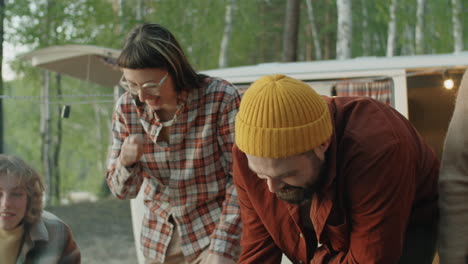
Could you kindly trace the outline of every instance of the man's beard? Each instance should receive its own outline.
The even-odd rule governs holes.
[[[315,192],[315,188],[305,188],[288,185],[284,187],[279,191],[275,193],[278,198],[286,202],[293,204],[302,204],[305,200],[310,200]]]
[[[299,204],[299,205],[308,200],[311,200],[313,195],[320,187],[324,178],[324,167],[322,163],[315,153],[312,153],[307,156],[311,161],[314,168],[320,168],[317,178],[314,183],[307,187],[301,187],[289,185],[284,186],[282,189],[275,193],[278,198],[286,202],[293,204]]]

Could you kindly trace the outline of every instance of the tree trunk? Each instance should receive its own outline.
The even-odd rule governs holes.
[[[417,3],[417,23],[415,31],[415,44],[416,54],[423,54],[424,52],[424,25],[425,5],[425,0],[418,0]]]
[[[52,162],[50,154],[51,146],[51,126],[50,107],[49,100],[51,83],[50,82],[50,72],[44,69],[43,74],[42,101],[41,110],[41,140],[42,138],[41,147],[41,157],[43,173],[45,180],[46,190],[45,194],[46,198],[46,206],[51,204],[54,191],[52,181]],[[51,10],[53,10],[54,0],[47,0],[45,30],[41,40],[41,46],[48,46],[50,41],[52,22],[52,17]]]
[[[143,0],[137,0],[136,13],[136,20],[141,22],[143,21],[144,13],[143,4]]]
[[[315,57],[316,60],[321,60],[322,58],[321,48],[320,44],[319,37],[315,21],[315,18],[313,12],[312,0],[306,0],[307,8],[307,12],[309,20],[311,30],[311,34],[314,45]]]
[[[413,28],[407,24],[405,27],[404,38],[405,36],[405,43],[403,47],[402,54],[407,55],[413,55],[415,54],[414,45],[414,35]]]
[[[220,68],[224,68],[228,66],[229,64],[229,46],[232,33],[233,21],[233,13],[236,6],[236,0],[229,0],[229,1],[226,6],[225,13],[225,22],[223,36],[221,42],[220,52],[218,65]]]
[[[46,69],[43,72],[42,103],[41,106],[41,130],[40,132],[42,141],[41,148],[41,158],[43,171],[43,175],[45,179],[45,184],[47,189],[46,194],[46,204],[50,206],[51,199],[50,195],[52,194],[53,190],[51,182],[51,161],[49,153],[50,153],[51,138],[50,123],[51,122],[50,117],[49,93],[50,87],[50,74]]]
[[[3,51],[4,29],[5,7],[5,0],[0,0],[0,94],[4,95],[3,78],[2,70],[3,60]],[[4,134],[3,129],[4,131],[3,118],[3,98],[0,98],[0,153],[4,153]]]
[[[373,53],[370,50],[370,41],[371,41],[369,37],[368,17],[368,10],[366,4],[366,0],[362,0],[361,2],[362,6],[362,28],[361,32],[362,36],[362,55],[364,56],[368,56]]]
[[[324,56],[323,59],[327,60],[331,59],[335,57],[335,54],[333,54],[333,51],[336,51],[336,36],[335,32],[329,31],[325,36],[323,48],[324,52]],[[323,25],[329,25],[334,24],[336,20],[335,19],[336,16],[331,12],[327,12],[323,15],[325,15],[325,24]],[[335,0],[326,0],[326,4],[330,6],[335,4]]]
[[[461,18],[461,14],[463,9],[462,5],[461,0],[452,0],[452,18],[453,28],[454,48],[454,52],[459,52],[463,51],[464,47],[463,38],[463,27]]]
[[[98,143],[97,146],[97,151],[96,160],[98,169],[101,171],[103,170],[103,164],[105,163],[105,159],[104,161],[101,156],[104,151],[103,144],[103,139],[101,125],[101,121],[100,108],[98,104],[94,103],[92,104],[95,116],[96,126],[96,139]]]
[[[337,35],[336,56],[339,60],[351,58],[352,54],[351,50],[352,36],[352,7],[351,0],[337,0],[338,21],[337,30]]]
[[[285,19],[285,23],[283,37],[283,62],[293,61],[297,61],[297,51],[298,35],[300,12],[300,0],[287,0],[286,14]]]
[[[256,63],[258,61],[262,62],[266,61],[266,56],[267,54],[265,46],[266,40],[266,34],[265,30],[261,30],[259,33],[257,46],[256,49],[256,54],[258,54],[256,59]],[[261,29],[265,28],[266,23],[265,21],[265,17],[266,11],[265,13],[266,6],[265,8],[266,3],[263,1],[259,1],[258,4],[259,15],[261,18],[260,22],[261,24]]]
[[[386,56],[389,57],[393,57],[395,53],[396,25],[396,18],[397,0],[392,0],[391,3],[389,10],[389,15],[390,19],[388,25],[388,32],[387,45]]]
[[[59,162],[62,138],[62,119],[57,117],[56,130],[57,128],[56,135],[56,139],[54,144],[53,157],[53,167],[52,171],[53,179],[52,184],[54,189],[53,196],[51,194],[51,198],[56,203],[60,202],[61,194],[61,182],[60,178],[61,176]],[[62,88],[61,75],[57,73],[56,74],[57,97],[61,99],[62,92]],[[58,112],[60,113],[61,109],[60,105],[58,105]]]
[[[119,30],[119,34],[124,35],[125,35],[124,28],[125,30],[125,22],[126,20],[124,16],[125,0],[119,0],[119,3],[118,16],[120,20],[120,24],[118,26]]]
[[[436,32],[435,19],[431,19],[429,20],[428,20],[425,31],[425,35],[434,36],[438,35],[437,34]],[[437,52],[436,47],[433,42],[429,45],[426,45],[426,53],[432,54],[436,54]],[[429,4],[426,8],[426,13],[429,17],[430,15],[431,14],[435,14],[433,10],[434,7],[430,5]]]

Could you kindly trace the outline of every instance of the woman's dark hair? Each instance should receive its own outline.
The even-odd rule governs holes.
[[[207,76],[196,72],[190,64],[178,42],[169,30],[158,24],[151,24],[145,23],[135,27],[128,35],[120,55],[117,60],[117,63],[120,68],[137,69],[152,68],[162,68],[168,71],[175,83],[175,88],[178,93],[184,90],[187,91],[201,87],[203,81]]]

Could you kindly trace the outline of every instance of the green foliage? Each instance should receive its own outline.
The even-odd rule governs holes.
[[[448,53],[453,52],[453,45],[452,22],[452,16],[451,1],[441,0],[436,0],[432,1],[427,1],[427,6],[426,13],[427,11],[426,22],[426,34],[425,38],[426,46],[426,52],[431,53]],[[468,4],[465,0],[465,5],[468,9]],[[468,27],[466,24],[465,27],[466,30]]]
[[[98,192],[103,179],[106,153],[110,140],[110,122],[113,108],[111,103],[97,103],[97,110],[90,104],[79,104],[75,102],[89,102],[99,100],[113,100],[109,96],[107,97],[75,97],[51,98],[51,103],[52,135],[57,135],[55,124],[61,113],[61,109],[64,104],[71,104],[71,113],[69,119],[62,119],[63,133],[60,158],[61,188],[63,193],[73,190],[85,190]],[[40,94],[39,90],[40,82],[32,82],[25,77],[5,84],[5,95],[15,97],[4,99],[5,139],[5,149],[7,153],[15,154],[23,158],[40,171],[42,167],[40,153]],[[64,84],[63,91],[65,95],[104,94],[113,94],[111,89],[64,77]],[[17,98],[20,96],[28,97],[27,99]],[[97,118],[96,110],[101,118]],[[53,136],[52,141],[57,139]]]
[[[113,100],[110,96],[97,97],[71,98],[69,97],[63,98],[61,104],[52,106],[53,118],[53,124],[60,116],[60,109],[63,104],[70,104],[71,108],[70,117],[66,119],[62,119],[63,132],[62,145],[60,160],[61,176],[63,180],[62,187],[65,193],[71,190],[90,190],[94,192],[98,191],[102,182],[105,168],[105,159],[110,139],[110,126],[112,111],[113,110],[112,103],[101,103],[91,104],[92,101]],[[68,95],[83,95],[112,94],[112,89],[91,84],[84,81],[80,81],[69,78],[64,78],[63,94]]]
[[[27,46],[32,50],[52,45],[75,44],[85,44],[116,48],[120,48],[128,31],[142,21],[159,23],[169,28],[179,40],[191,62],[199,70],[217,68],[221,40],[224,28],[225,7],[229,0],[166,0],[144,1],[144,16],[139,22],[136,17],[137,0],[126,0],[120,16],[118,0],[16,0],[6,3],[5,40],[16,45]],[[73,104],[72,101],[112,100],[111,97],[66,98],[52,98],[56,103],[51,105],[52,141],[57,141],[56,121],[60,118],[60,107],[67,101],[71,106],[71,117],[62,121],[62,141],[60,157],[60,172],[62,193],[77,189],[98,192],[104,179],[105,161],[110,141],[111,103],[95,104]],[[282,42],[286,0],[238,0],[233,17],[233,28],[229,53],[231,66],[247,65],[281,60]],[[20,155],[41,171],[40,138],[40,108],[39,97],[31,100],[4,99],[5,133],[6,152]],[[390,1],[373,1],[359,0],[353,2],[353,57],[364,55],[380,56],[385,55]],[[451,5],[449,0],[427,1],[425,28],[425,48],[427,53],[446,53],[453,51],[453,40],[451,28]],[[337,13],[335,0],[313,1],[315,19],[324,60],[335,58],[336,27]],[[5,94],[13,96],[39,96],[42,83],[42,71],[22,61],[16,61],[13,66],[20,76],[16,80],[5,84]],[[404,36],[409,27],[413,31],[416,24],[416,0],[399,0],[397,12],[397,54],[401,54],[406,47],[415,45]],[[299,60],[313,59],[312,41],[305,2],[302,2],[299,35]],[[64,77],[62,81],[63,95],[112,94],[111,89]],[[463,18],[465,44],[468,43],[468,27]],[[51,96],[57,95],[56,83],[52,81]],[[367,22],[367,31],[362,30],[364,18]],[[367,51],[362,43],[366,38],[368,42]],[[464,0],[464,9],[466,14],[468,6]]]
[[[4,128],[5,152],[17,155],[23,158],[36,168],[40,169],[40,145],[39,134],[40,106],[38,102],[39,98],[25,100],[3,99]],[[5,95],[10,96],[39,96],[38,90],[35,84],[25,79],[19,79],[14,81],[4,83],[4,87]],[[34,99],[36,102],[29,101]]]
[[[214,68],[217,64],[217,57],[219,53],[220,45],[224,23],[224,1],[214,0],[186,1],[184,0],[163,0],[153,3],[154,13],[148,14],[148,21],[159,23],[169,28],[174,34],[186,51],[193,65],[198,69]]]

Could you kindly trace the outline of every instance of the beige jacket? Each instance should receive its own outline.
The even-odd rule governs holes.
[[[440,246],[439,251],[441,264],[464,264],[468,263],[468,71],[466,71],[463,77],[458,94],[452,119],[449,125],[445,143],[439,180],[440,196],[439,202],[441,218],[440,221]]]

